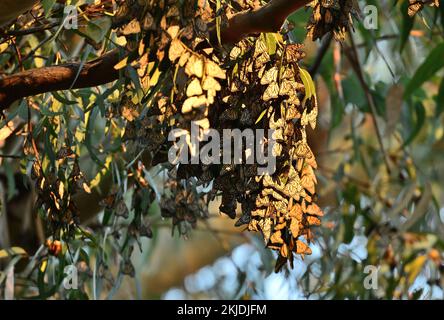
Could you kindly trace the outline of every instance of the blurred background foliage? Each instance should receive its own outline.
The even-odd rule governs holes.
[[[368,30],[359,21],[343,43],[338,43],[328,37],[316,42],[305,40],[309,11],[300,10],[289,17],[295,42],[304,42],[307,55],[302,64],[311,71],[316,83],[320,108],[319,128],[309,134],[319,163],[319,203],[326,215],[316,233],[316,240],[312,247],[313,254],[302,260],[297,257],[294,269],[274,274],[274,254],[266,249],[257,235],[242,233],[228,218],[219,215],[217,201],[209,205],[209,218],[198,223],[185,240],[177,232],[171,235],[171,223],[160,216],[159,195],[165,192],[163,171],[156,167],[142,173],[156,194],[146,206],[146,214],[151,238],[129,236],[133,212],[126,218],[110,218],[106,210],[87,222],[66,252],[58,257],[43,255],[44,245],[14,275],[16,297],[60,298],[189,299],[443,299],[444,199],[444,131],[443,127],[444,95],[444,7],[426,7],[412,18],[408,14],[408,0],[402,1],[359,1],[361,8],[373,4],[377,9],[378,29]],[[124,124],[108,120],[108,103],[118,100],[120,83],[113,86],[46,94],[35,100],[41,113],[35,113],[36,131],[46,126],[45,134],[56,136],[62,125],[79,128],[72,138],[81,156],[81,166],[92,190],[104,178],[124,185],[128,177],[118,170],[115,156],[119,151]],[[97,43],[105,47],[120,40],[110,32],[106,15],[93,19],[95,12],[90,12],[79,32],[56,30],[45,32],[45,36],[29,35],[20,39],[20,49],[26,58],[21,65],[10,63],[11,47],[1,50],[0,65],[5,72],[47,65],[51,61],[87,60],[96,54]],[[0,291],[3,297],[7,292],[10,266],[20,264],[26,254],[21,248],[0,250],[0,259],[10,258],[0,273]],[[0,134],[5,141],[7,124],[13,123],[16,129],[28,121],[28,102],[24,101],[7,112]],[[26,173],[27,159],[1,159],[9,197],[15,195],[16,181],[11,173],[16,167]],[[61,286],[64,266],[73,263],[81,269],[81,290],[67,291]],[[377,289],[365,289],[368,265],[377,267]],[[55,158],[51,150],[59,150],[64,140],[47,138],[48,159]],[[47,17],[56,19],[61,13],[53,8],[54,1],[42,1]],[[110,236],[118,228],[125,231],[119,241]],[[128,204],[134,194],[129,187],[123,198]],[[14,153],[3,148],[4,155]],[[91,4],[95,1],[76,1]],[[105,227],[97,227],[100,221]]]

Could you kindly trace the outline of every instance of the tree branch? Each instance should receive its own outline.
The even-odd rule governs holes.
[[[8,76],[0,80],[0,110],[5,110],[15,101],[21,98],[53,91],[91,87],[105,84],[118,79],[120,73],[113,68],[119,61],[119,57],[117,49],[109,52],[97,59],[87,63],[83,66],[79,63],[72,63],[55,66],[34,69]],[[262,7],[254,11],[242,12],[235,15],[228,21],[228,26],[221,30],[221,34],[222,42],[227,44],[237,42],[250,35],[255,33],[268,32],[275,32],[279,30],[287,17],[293,12],[308,4],[312,0],[272,0]],[[76,80],[77,73],[81,67],[82,69]]]
[[[119,71],[115,70],[114,67],[119,61],[119,51],[115,49],[105,54],[99,58],[84,64],[83,66],[79,63],[71,63],[55,66],[33,69],[8,76],[0,80],[0,110],[6,109],[15,101],[21,98],[52,91],[83,88],[96,86],[108,83],[118,79],[119,75]],[[80,68],[82,68],[77,78],[76,77]]]
[[[279,31],[288,16],[299,9],[311,2],[311,0],[271,0],[270,2],[255,11],[241,12],[235,15],[229,19],[227,27],[221,30],[221,39],[222,43],[227,44],[235,43],[252,34],[266,32],[275,32]]]

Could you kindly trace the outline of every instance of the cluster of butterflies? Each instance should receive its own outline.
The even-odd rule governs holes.
[[[168,174],[170,178],[167,182],[165,186],[169,190],[169,194],[166,195],[161,199],[162,217],[172,219],[173,227],[172,233],[177,228],[180,235],[186,238],[192,229],[196,228],[199,219],[205,219],[209,217],[208,204],[203,196],[198,193],[193,183],[187,180],[183,180],[181,181],[177,179],[177,170],[173,167]]]
[[[313,9],[311,17],[307,28],[308,32],[307,37],[313,40],[320,39],[327,33],[332,32],[336,40],[343,41],[348,30],[353,27],[353,18],[359,18],[361,13],[360,12],[359,5],[357,0],[314,0],[309,4]]]
[[[313,82],[307,71],[300,68],[298,63],[305,55],[300,44],[290,44],[284,39],[287,35],[275,34],[240,41],[231,51],[229,56],[230,76],[220,98],[215,103],[216,110],[226,110],[211,123],[222,128],[228,127],[260,129],[273,129],[274,144],[272,152],[276,159],[276,170],[273,174],[257,175],[257,166],[241,164],[230,166],[229,170],[223,167],[217,174],[213,188],[222,192],[222,204],[220,210],[232,217],[236,216],[237,203],[241,204],[242,214],[235,225],[239,226],[246,224],[249,231],[262,232],[266,247],[279,251],[276,272],[288,261],[292,264],[294,253],[303,255],[312,253],[308,245],[312,238],[311,227],[320,225],[320,218],[323,214],[321,209],[314,203],[316,195],[315,187],[317,182],[314,172],[317,166],[314,156],[307,143],[305,127],[309,125],[315,128],[318,109]],[[228,109],[236,117],[227,117]]]
[[[307,143],[305,126],[315,127],[318,111],[314,85],[307,71],[300,68],[298,63],[305,55],[300,44],[290,44],[286,34],[268,34],[242,40],[233,46],[216,46],[209,41],[210,27],[216,20],[226,21],[226,13],[233,10],[251,10],[257,5],[242,1],[228,1],[219,9],[211,2],[189,0],[181,4],[177,1],[147,2],[141,15],[121,26],[121,32],[138,53],[138,58],[128,63],[136,70],[145,93],[142,98],[137,95],[134,85],[128,84],[129,89],[120,102],[109,112],[111,117],[123,117],[127,122],[124,139],[129,145],[127,151],[137,155],[141,150],[151,153],[151,165],[161,164],[170,171],[165,185],[168,190],[161,201],[162,216],[172,219],[173,224],[183,236],[196,225],[197,220],[208,216],[208,203],[216,198],[221,199],[220,212],[237,219],[236,226],[245,225],[248,230],[262,233],[266,246],[279,252],[276,270],[280,269],[288,259],[292,263],[294,253],[303,255],[311,253],[309,243],[312,239],[311,227],[319,225],[322,211],[315,203],[316,193],[316,160]],[[165,139],[172,129],[181,128],[189,131],[191,121],[197,121],[202,129],[210,128],[218,130],[228,129],[274,129],[274,137],[266,137],[265,146],[271,138],[276,141],[272,151],[277,160],[275,174],[258,175],[258,164],[213,164],[181,164],[174,167],[166,161],[170,143]],[[134,185],[137,194],[150,186],[139,183]],[[110,209],[121,201],[114,196],[106,207]],[[196,191],[203,185],[208,192]],[[130,7],[123,12],[134,12]],[[224,152],[221,145],[220,155]]]
[[[418,13],[423,9],[425,5],[436,6],[434,7],[439,7],[440,3],[440,1],[438,0],[409,0],[408,13],[409,16],[412,17]]]
[[[302,45],[292,44],[285,33],[267,34],[245,39],[233,45],[216,45],[209,39],[213,29],[218,33],[230,14],[239,11],[256,9],[256,1],[227,1],[217,2],[194,0],[163,0],[158,1],[126,1],[116,17],[120,25],[120,33],[126,37],[127,48],[133,52],[133,59],[123,60],[115,68],[122,69],[129,65],[135,71],[140,81],[134,81],[134,75],[125,70],[127,76],[126,90],[121,101],[108,112],[110,117],[124,118],[126,125],[124,139],[128,145],[126,152],[137,158],[141,152],[149,153],[149,166],[160,164],[169,171],[166,186],[168,190],[161,202],[162,215],[171,219],[182,235],[196,225],[197,220],[208,216],[207,207],[210,200],[221,199],[220,212],[237,219],[236,225],[262,234],[265,245],[279,253],[276,270],[280,269],[289,260],[292,266],[294,254],[305,255],[311,253],[309,244],[313,237],[312,227],[321,224],[322,211],[316,204],[316,160],[307,142],[306,126],[315,128],[318,109],[314,84],[308,72],[298,66],[304,56]],[[168,163],[167,156],[171,144],[166,139],[172,129],[190,130],[191,121],[197,121],[203,129],[210,128],[218,130],[229,129],[274,129],[273,137],[266,136],[265,145],[275,140],[272,152],[276,159],[276,172],[258,176],[258,164],[208,164],[182,164],[175,166]],[[309,36],[315,39],[330,31],[341,39],[356,9],[356,1],[331,1],[319,0],[312,3],[314,13],[309,26]],[[135,194],[141,195],[132,205],[137,207],[149,185],[140,181],[134,185]],[[118,209],[121,198],[111,197],[109,203],[103,203],[107,208],[128,213],[126,208]]]
[[[87,193],[91,192],[90,188],[83,173],[81,172],[76,154],[68,147],[63,147],[56,153],[54,161],[56,162],[57,172],[45,171],[42,168],[42,164],[39,160],[34,161],[32,169],[32,178],[35,182],[35,188],[37,196],[37,200],[34,206],[35,211],[40,210],[46,221],[46,233],[52,238],[51,243],[56,243],[60,244],[60,240],[68,240],[73,238],[79,224],[77,213],[77,209],[73,197],[80,190]],[[59,255],[60,250],[47,245],[49,254]],[[58,244],[57,248],[61,247]]]

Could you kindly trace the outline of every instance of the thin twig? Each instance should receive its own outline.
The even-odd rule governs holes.
[[[351,50],[344,50],[345,53],[352,66],[357,76],[361,86],[364,91],[367,101],[369,105],[378,141],[387,171],[390,175],[391,171],[391,167],[388,155],[384,146],[381,130],[377,121],[377,111],[375,103],[373,97],[365,80],[361,66],[359,62],[359,58],[352,34],[349,31],[349,36],[351,44]]]
[[[333,37],[332,31],[325,36],[325,37],[322,42],[321,46],[318,51],[317,55],[313,64],[309,69],[309,72],[313,78],[316,74],[317,74],[324,58],[330,47]]]
[[[40,26],[28,28],[28,29],[17,30],[13,30],[5,32],[5,35],[8,36],[22,36],[31,34],[47,30],[51,29],[55,27],[59,26],[59,23],[55,22],[47,24],[45,24]]]
[[[23,156],[15,155],[10,155],[0,154],[0,158],[6,158],[15,159],[19,159],[23,158]]]

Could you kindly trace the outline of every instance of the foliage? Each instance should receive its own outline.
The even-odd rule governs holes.
[[[163,219],[170,219],[181,236],[192,236],[191,230],[209,217],[209,203],[220,201],[220,212],[238,220],[236,224],[261,233],[266,247],[277,250],[273,257],[253,235],[248,237],[263,263],[254,270],[247,266],[235,268],[240,290],[228,296],[216,286],[205,296],[226,298],[255,297],[272,271],[270,261],[277,258],[276,271],[285,266],[288,258],[296,270],[285,269],[281,276],[301,291],[302,297],[335,298],[419,298],[422,293],[411,288],[420,274],[431,284],[442,288],[443,229],[441,172],[442,122],[444,83],[442,79],[444,12],[437,1],[367,1],[379,7],[380,28],[367,31],[359,21],[351,25],[351,16],[359,17],[358,1],[313,1],[311,19],[303,9],[294,14],[279,32],[248,37],[234,44],[223,43],[223,31],[233,13],[258,8],[261,1],[71,1],[80,11],[79,29],[63,29],[64,5],[48,0],[33,9],[35,19],[24,16],[7,28],[0,46],[0,65],[5,75],[76,59],[83,65],[107,51],[118,49],[120,56],[114,68],[121,74],[117,81],[98,87],[47,93],[18,101],[5,111],[1,124],[19,138],[19,154],[1,160],[3,169],[32,177],[37,196],[35,211],[44,223],[44,244],[29,260],[26,268],[14,276],[23,288],[15,293],[18,298],[113,298],[125,276],[135,276],[134,251],[143,248],[142,238],[149,237],[154,247]],[[277,171],[273,176],[255,177],[256,165],[173,165],[168,162],[169,133],[178,128],[188,131],[194,119],[204,128],[276,129],[277,143],[273,151],[277,156]],[[330,45],[320,57],[318,72],[309,68],[316,64],[310,40],[306,40],[307,58],[302,45],[308,20],[308,37]],[[80,290],[63,289],[64,267],[73,264],[80,269]],[[366,264],[379,266],[379,289],[374,291],[363,288]],[[313,153],[310,146],[322,130],[329,132],[329,149]],[[27,255],[20,247],[0,251],[0,260],[9,255],[9,267]],[[14,31],[57,22],[56,26],[30,34],[14,36]],[[15,192],[16,177],[9,173],[5,200]],[[97,213],[82,202],[101,203],[93,224],[84,223]],[[338,43],[327,42],[331,29]],[[6,283],[6,273],[0,273],[0,284]],[[315,256],[300,259],[315,250]],[[365,245],[356,245],[363,238]]]

